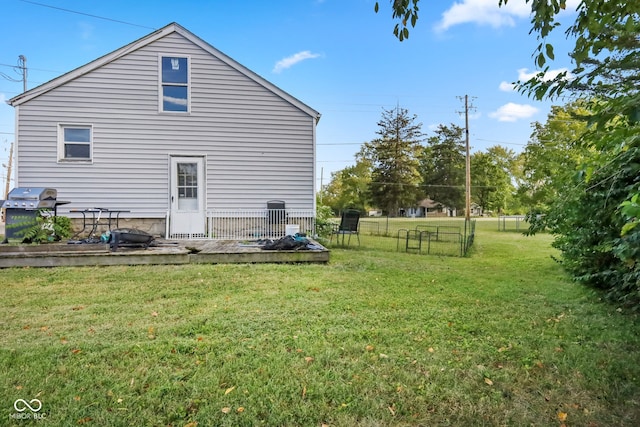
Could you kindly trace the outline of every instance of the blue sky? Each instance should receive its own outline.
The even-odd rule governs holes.
[[[458,98],[468,94],[473,107],[469,123],[472,151],[483,150],[498,143],[519,153],[528,141],[533,121],[545,121],[551,102],[539,102],[513,91],[510,84],[535,71],[532,54],[539,41],[530,33],[529,10],[524,0],[510,0],[506,8],[497,8],[498,0],[421,0],[417,27],[412,29],[408,40],[400,42],[394,37],[389,0],[380,0],[380,13],[374,13],[375,0],[186,0],[182,1],[2,0],[3,31],[0,52],[0,160],[6,165],[10,143],[14,138],[14,110],[4,102],[22,91],[22,82],[13,82],[3,77],[21,78],[12,67],[23,54],[27,59],[29,89],[93,60],[172,22],[176,22],[228,55],[321,113],[322,117],[317,128],[317,184],[327,184],[332,172],[354,164],[354,156],[363,142],[373,139],[383,110],[399,106],[418,116],[427,136],[439,124],[464,126],[463,101]],[[566,53],[569,46],[562,28],[549,40],[556,46],[556,60],[550,64],[552,71],[572,66]],[[570,24],[575,18],[576,0],[570,0],[562,19]],[[6,171],[3,167],[1,182],[3,190]]]

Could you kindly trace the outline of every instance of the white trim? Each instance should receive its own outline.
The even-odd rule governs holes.
[[[13,161],[13,165],[15,165],[12,172],[15,177],[14,182],[14,187],[19,187],[19,175],[17,172],[19,163],[19,159],[18,155],[20,151],[19,146],[20,137],[19,136],[20,128],[18,119],[20,115],[20,107],[16,106],[14,117],[14,140]],[[11,178],[10,175],[8,178],[10,183]]]
[[[322,191],[317,182],[316,183],[317,167],[317,158],[316,135],[316,123],[312,118],[312,143],[313,161],[312,170],[313,170],[312,174],[313,204],[313,211],[316,212],[317,210],[317,195],[318,187]]]
[[[94,137],[93,126],[92,124],[72,123],[57,123],[57,163],[70,163],[93,164],[93,153]],[[88,128],[90,133],[88,145],[89,145],[89,158],[65,158],[65,146],[66,142],[64,139],[64,128],[73,128],[84,129]]]
[[[169,235],[186,237],[190,238],[199,237],[204,237],[206,232],[207,190],[206,155],[192,156],[169,156],[169,187],[168,191],[169,197],[169,218],[171,223],[169,229]],[[198,204],[197,209],[180,209],[179,204],[178,185],[178,181],[176,173],[176,167],[182,158],[186,162],[196,162],[198,176],[197,181],[197,198]],[[179,227],[174,225],[174,220],[185,225]]]

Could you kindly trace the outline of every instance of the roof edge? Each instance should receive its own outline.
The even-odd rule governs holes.
[[[176,28],[176,32],[227,64],[264,87],[277,94],[281,97],[309,115],[315,118],[317,124],[322,114],[290,94],[227,55],[193,33],[176,23],[172,23]]]
[[[111,52],[104,55],[88,63],[74,69],[38,86],[9,99],[7,103],[14,107],[43,94],[68,82],[92,71],[100,67],[121,57],[130,52],[138,49],[162,37],[175,31],[173,27],[176,23],[172,23],[166,26]]]
[[[178,33],[225,63],[274,93],[315,119],[316,124],[322,115],[317,111],[267,80],[236,61],[196,35],[173,21],[164,27],[142,37],[124,46],[102,56],[86,64],[74,69],[55,78],[7,100],[7,104],[16,107],[26,102],[113,61],[131,52],[139,49],[155,41],[172,33]]]

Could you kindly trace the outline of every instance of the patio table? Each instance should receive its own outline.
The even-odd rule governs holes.
[[[94,207],[96,208],[80,209],[71,209],[70,212],[79,213],[83,214],[83,228],[71,238],[74,239],[85,232],[89,227],[88,237],[93,237],[100,226],[106,226],[109,232],[112,230],[112,226],[118,229],[119,218],[121,213],[127,213],[131,211],[129,210],[102,208]]]

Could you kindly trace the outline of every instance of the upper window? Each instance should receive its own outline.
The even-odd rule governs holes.
[[[189,112],[189,57],[180,57],[162,56],[160,67],[160,93],[160,110],[166,112]]]
[[[92,127],[85,125],[60,125],[59,130],[58,154],[59,160],[78,161],[90,161],[92,158]]]

